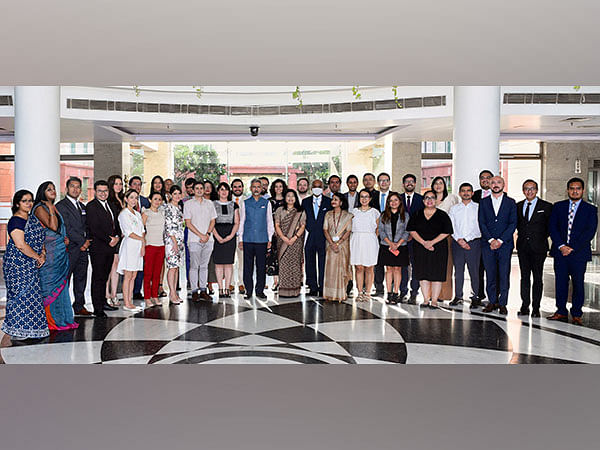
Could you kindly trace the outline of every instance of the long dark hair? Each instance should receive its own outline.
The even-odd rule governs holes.
[[[15,214],[19,209],[19,204],[22,200],[25,195],[30,195],[33,201],[34,197],[33,193],[28,190],[23,189],[16,192],[15,193],[12,200],[12,204],[11,209],[13,214]]]
[[[218,200],[218,195],[215,188],[214,183],[208,180],[203,180],[203,183],[204,187],[207,183],[212,187],[209,200],[210,199],[211,201]]]
[[[331,198],[335,197],[339,199],[337,200],[340,200],[341,206],[340,204],[341,210],[348,210],[349,206],[347,198],[342,194],[338,192],[334,193],[333,193]]]
[[[284,194],[284,203],[283,208],[287,208],[287,202],[285,201],[285,197],[286,197],[288,193],[292,193],[294,196],[294,207],[297,212],[302,212],[303,210],[299,200],[299,197],[296,191],[292,189],[288,189]]]
[[[286,194],[288,190],[288,188],[286,182],[282,179],[278,178],[272,182],[269,188],[269,192],[271,196],[271,198],[275,200],[276,198],[275,190],[275,186],[277,183],[281,183],[283,187],[282,196],[285,199]]]
[[[391,221],[392,213],[390,205],[390,199],[395,196],[399,201],[399,205],[398,209],[399,215],[402,221],[406,220],[405,219],[405,208],[402,200],[400,196],[397,192],[391,192],[387,197],[384,211],[381,219],[382,223],[388,223]]]
[[[49,185],[51,185],[55,186],[53,182],[51,181],[46,181],[41,184],[38,188],[36,194],[34,202],[34,207],[39,204],[43,201],[47,201],[48,200],[46,196],[45,192]]]
[[[436,195],[436,199],[437,197],[437,193],[434,188],[434,184],[439,180],[441,180],[443,184],[444,188],[443,189],[443,195],[442,202],[448,196],[448,192],[446,182],[444,178],[440,176],[436,176],[432,181],[431,185],[431,189]]]
[[[152,196],[155,192],[159,193],[162,197],[164,202],[166,199],[166,195],[165,184],[163,178],[159,175],[155,175],[152,179],[151,181],[149,198],[153,197]],[[161,190],[159,191],[155,191],[154,186],[154,181],[158,179],[161,183]]]
[[[123,183],[123,178],[119,175],[111,175],[107,180],[109,191],[108,201],[117,206],[118,206],[119,210],[122,208],[121,204],[124,204],[124,197],[125,187],[124,183]],[[119,179],[122,181],[123,187],[121,191],[117,194],[114,189],[115,182]]]

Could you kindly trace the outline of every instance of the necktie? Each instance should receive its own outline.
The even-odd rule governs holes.
[[[409,211],[410,213],[411,201],[411,196],[407,196],[406,199],[406,207],[407,211]]]
[[[385,199],[386,193],[381,193],[380,197],[380,210],[382,213],[385,209]]]
[[[314,215],[315,219],[317,219],[318,215],[319,208],[318,199],[314,199],[313,203]]]
[[[568,244],[570,240],[570,236],[574,219],[575,211],[575,202],[571,202],[568,218],[568,227],[567,242]]]
[[[76,200],[76,204],[79,214],[82,215],[82,209],[79,202],[77,201]]]
[[[235,201],[236,205],[240,206],[239,205],[239,197],[235,197]]]
[[[110,219],[112,224],[114,225],[114,220],[112,214],[109,209],[108,203],[105,202],[103,206],[104,206],[105,210],[108,215]]]
[[[527,202],[527,204],[524,217],[528,222],[530,219],[530,210],[531,202]]]

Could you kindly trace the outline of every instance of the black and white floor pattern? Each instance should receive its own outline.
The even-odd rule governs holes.
[[[133,315],[123,311],[109,312],[108,319],[76,318],[81,326],[76,330],[52,334],[46,341],[32,345],[18,344],[1,349],[0,354],[4,363],[147,364],[388,364],[419,364],[430,363],[445,364],[574,363],[600,363],[600,312],[585,313],[586,327],[550,322],[545,319],[518,318],[512,309],[507,318],[494,313],[470,312],[467,305],[452,309],[446,306],[439,310],[421,309],[417,306],[403,304],[395,306],[386,305],[378,300],[358,304],[352,300],[342,303],[317,302],[311,297],[302,296],[295,299],[280,299],[270,292],[267,301],[248,301],[240,297],[218,301],[194,303],[187,301],[179,306],[154,307]]]

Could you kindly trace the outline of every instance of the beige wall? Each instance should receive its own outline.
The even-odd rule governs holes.
[[[410,173],[414,174],[417,179],[417,186],[415,190],[419,192],[421,188],[421,142],[393,142],[392,167],[392,185],[391,189],[398,192],[403,192],[402,182],[402,178],[405,174]]]

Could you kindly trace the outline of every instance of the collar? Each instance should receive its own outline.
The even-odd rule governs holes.
[[[78,206],[78,199],[75,199],[68,195],[66,195],[66,199],[67,197],[71,202],[71,203],[75,205],[76,209]]]

